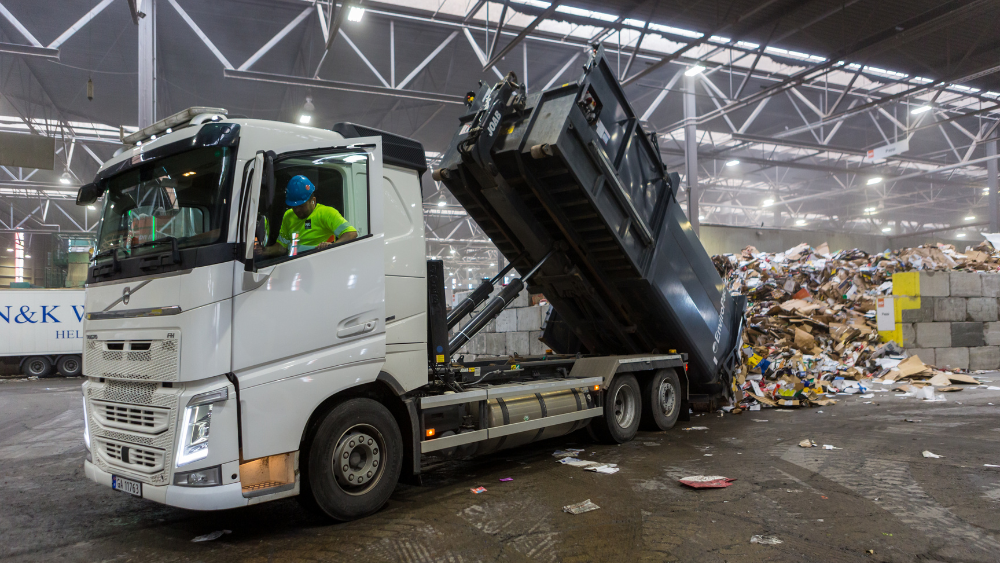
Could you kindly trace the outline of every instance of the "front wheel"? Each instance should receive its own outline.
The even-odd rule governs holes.
[[[47,357],[41,356],[27,358],[23,365],[23,374],[32,377],[45,377],[52,371],[52,363]]]
[[[643,407],[642,416],[642,427],[647,430],[667,430],[673,427],[678,419],[681,409],[681,389],[680,380],[675,369],[661,369],[643,381],[642,390]]]
[[[590,427],[595,437],[603,443],[618,444],[627,442],[633,439],[638,430],[643,409],[640,387],[635,377],[629,373],[615,376],[605,394],[604,415],[591,421]]]
[[[401,472],[403,452],[401,433],[395,420],[386,407],[371,399],[360,398],[348,400],[331,410],[320,425],[309,447],[306,478],[308,489],[317,508],[333,519],[347,521],[373,514],[384,505],[395,488]]]

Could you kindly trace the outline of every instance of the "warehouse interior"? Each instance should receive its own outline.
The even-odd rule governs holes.
[[[80,413],[79,385],[88,378],[86,361],[53,355],[32,368],[33,355],[0,353],[0,473],[0,497],[13,508],[0,521],[12,533],[0,556],[15,561],[111,559],[141,554],[145,560],[262,558],[262,544],[273,558],[378,561],[696,561],[767,560],[990,561],[1000,547],[1000,528],[993,519],[1000,497],[995,450],[1000,384],[1000,41],[995,0],[0,0],[0,299],[0,327],[45,322],[55,306],[32,311],[8,298],[16,290],[86,288],[89,313],[106,313],[157,276],[149,274],[122,290],[94,273],[104,199],[78,202],[78,193],[119,155],[172,132],[161,121],[189,108],[220,108],[218,120],[244,119],[326,130],[347,122],[420,142],[427,167],[419,176],[425,259],[440,262],[447,312],[469,299],[469,317],[444,330],[451,339],[474,327],[446,356],[475,372],[502,355],[513,372],[535,359],[595,356],[596,347],[554,345],[545,324],[574,325],[558,305],[606,290],[576,287],[550,300],[533,286],[503,295],[504,286],[526,280],[554,253],[505,255],[446,179],[477,91],[512,78],[531,97],[585,80],[595,53],[602,53],[637,119],[669,173],[677,173],[682,228],[713,258],[723,305],[693,320],[719,324],[700,341],[719,344],[726,313],[738,325],[733,367],[720,387],[729,399],[678,403],[685,412],[674,430],[644,431],[618,448],[595,444],[591,427],[518,449],[467,459],[427,462],[377,513],[336,525],[292,501],[302,490],[298,450],[257,458],[286,464],[295,488],[274,503],[199,513],[165,495],[157,504],[107,491],[79,466],[90,453],[91,415]],[[646,325],[623,323],[605,330],[637,341]],[[686,343],[627,352],[676,354]],[[65,501],[43,478],[70,492],[71,510],[57,510]],[[38,523],[65,531],[60,537],[36,537]],[[299,361],[274,351],[274,371]],[[695,472],[716,485],[693,485],[682,478]],[[710,291],[680,300],[695,303],[717,298]],[[114,338],[144,324],[125,320]],[[577,476],[552,458],[576,460]],[[238,471],[246,465],[240,425]],[[213,348],[228,360],[236,345]],[[240,417],[261,413],[240,402]],[[136,533],[115,541],[123,527]]]

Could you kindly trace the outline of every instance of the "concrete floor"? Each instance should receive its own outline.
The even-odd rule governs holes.
[[[465,561],[997,561],[1000,553],[1000,470],[983,464],[1000,464],[1000,391],[970,390],[948,394],[946,403],[931,403],[879,393],[870,405],[853,396],[834,406],[793,411],[766,410],[734,416],[702,415],[670,432],[644,433],[623,446],[592,445],[583,434],[570,436],[484,458],[443,464],[426,474],[424,487],[400,485],[387,507],[364,521],[335,525],[312,523],[293,499],[222,513],[188,513],[124,495],[84,480],[80,379],[0,382],[0,557],[14,561]],[[595,474],[555,463],[552,450],[573,446],[587,448],[583,458],[618,463],[622,469],[615,475]],[[729,489],[695,491],[679,485],[675,479],[692,474],[716,474],[739,479]],[[582,515],[563,514],[562,506],[590,498],[602,508]],[[221,529],[233,531],[215,542],[191,544],[192,537]],[[796,444],[806,437],[842,450],[804,449]],[[753,534],[776,535],[781,545],[751,545]],[[939,460],[921,457],[922,449],[945,456]],[[708,426],[708,431],[681,431],[686,426]],[[468,489],[482,485],[489,491],[475,496]]]

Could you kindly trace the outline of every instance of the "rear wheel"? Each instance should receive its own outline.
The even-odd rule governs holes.
[[[47,357],[41,356],[27,358],[23,364],[22,370],[24,374],[30,377],[45,377],[52,371],[52,363]]]
[[[672,428],[678,419],[681,409],[680,379],[674,369],[662,369],[644,381],[642,387],[642,399],[643,403],[642,416],[642,427],[647,430],[666,430]]]
[[[643,408],[640,387],[635,377],[629,373],[615,376],[605,394],[604,415],[591,421],[590,427],[595,437],[599,440],[606,443],[624,443],[632,440],[638,430]]]
[[[393,416],[383,405],[371,399],[360,398],[348,400],[331,410],[318,428],[309,448],[307,467],[307,487],[317,508],[332,519],[346,521],[370,515],[383,506],[395,488],[401,471],[403,451],[401,433]]]
[[[82,371],[82,366],[81,357],[76,355],[61,356],[57,363],[57,371],[66,377],[76,377],[80,375]]]

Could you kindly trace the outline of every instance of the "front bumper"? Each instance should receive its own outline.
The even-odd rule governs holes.
[[[143,498],[167,505],[185,509],[207,511],[228,509],[247,506],[249,500],[243,496],[240,482],[211,487],[183,487],[171,485],[157,486],[143,483],[142,488]],[[85,461],[85,474],[90,480],[111,488],[112,474],[102,470],[89,461]]]

